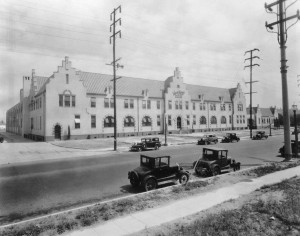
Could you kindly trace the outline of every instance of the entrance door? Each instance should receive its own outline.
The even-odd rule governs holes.
[[[55,135],[55,139],[61,139],[61,126],[59,125],[55,125],[55,129],[54,127],[55,131],[54,129],[55,133],[54,131]]]
[[[181,129],[182,128],[181,125],[181,118],[179,115],[177,118],[177,129]]]

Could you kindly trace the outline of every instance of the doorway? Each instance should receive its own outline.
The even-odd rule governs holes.
[[[55,139],[59,139],[60,141],[61,137],[61,126],[59,125],[55,125],[54,129]]]
[[[181,123],[181,118],[179,115],[177,118],[177,129],[181,129],[182,128]]]

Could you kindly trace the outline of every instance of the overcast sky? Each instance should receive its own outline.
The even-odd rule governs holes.
[[[276,21],[276,15],[265,13],[264,1],[256,0],[213,0],[207,1],[199,0],[99,0],[2,0],[0,3],[0,81],[0,121],[5,118],[6,110],[19,102],[19,91],[22,86],[22,76],[31,74],[31,70],[35,69],[37,75],[50,77],[67,55],[76,69],[83,71],[112,74],[112,67],[105,64],[112,62],[112,46],[109,42],[110,13],[121,4],[122,12],[116,15],[122,19],[122,25],[117,27],[122,31],[122,38],[117,40],[116,54],[123,59],[119,63],[125,66],[116,73],[120,75],[159,80],[163,80],[172,75],[175,67],[179,67],[185,83],[226,88],[236,87],[237,83],[241,84],[245,92],[249,92],[249,85],[244,84],[250,79],[249,69],[243,67],[249,63],[243,61],[251,55],[243,52],[256,48],[261,50],[254,53],[262,59],[253,61],[261,66],[253,68],[253,80],[259,80],[253,86],[253,105],[282,107],[280,64],[280,51],[276,34],[268,33],[265,28],[265,21],[271,22]],[[287,45],[289,100],[290,107],[294,102],[300,107],[300,101],[297,77],[300,73],[300,22],[289,29]],[[300,7],[299,1],[288,9],[287,16],[294,15]],[[296,20],[290,20],[287,25],[291,24]],[[245,95],[249,104],[249,95]]]

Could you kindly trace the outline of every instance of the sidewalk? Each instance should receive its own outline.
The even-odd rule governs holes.
[[[255,179],[250,182],[241,182],[228,187],[219,188],[219,189],[201,194],[185,199],[176,201],[166,206],[148,210],[111,220],[106,223],[98,225],[78,231],[68,233],[65,235],[74,236],[99,236],[97,235],[113,236],[126,235],[136,233],[147,228],[158,226],[165,223],[191,215],[204,210],[231,199],[235,199],[243,195],[248,194],[265,185],[274,184],[286,179],[299,175],[300,171],[300,166],[277,172]]]

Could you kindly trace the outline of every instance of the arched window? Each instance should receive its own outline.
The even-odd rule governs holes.
[[[212,116],[211,119],[211,124],[217,124],[217,120],[215,116]]]
[[[149,116],[145,116],[142,120],[142,126],[151,126],[152,122],[150,117]]]
[[[104,120],[104,127],[114,127],[114,117],[112,116],[107,116]]]
[[[126,118],[125,116],[124,123],[124,127],[134,127],[135,126],[134,119],[132,116],[127,116]]]
[[[206,117],[202,116],[200,119],[200,123],[201,125],[206,124]]]
[[[227,117],[223,116],[221,118],[221,124],[226,124],[226,118]]]

